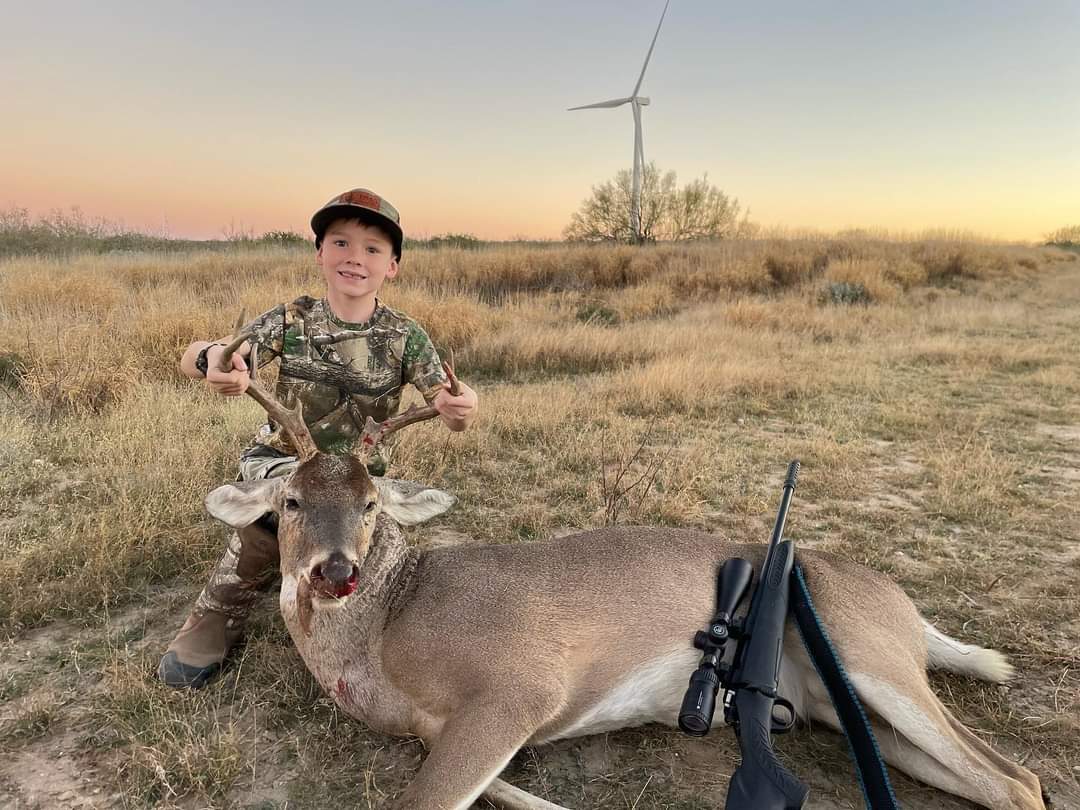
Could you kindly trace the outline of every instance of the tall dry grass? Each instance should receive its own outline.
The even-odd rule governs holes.
[[[839,387],[871,391],[881,373],[860,360],[868,343],[882,341],[908,362],[956,366],[971,376],[978,368],[1040,362],[1002,348],[956,347],[948,336],[959,326],[972,332],[994,309],[968,307],[956,286],[980,278],[1014,278],[1072,255],[1052,250],[962,243],[820,238],[680,246],[418,251],[406,256],[403,275],[385,291],[385,300],[419,318],[440,348],[454,348],[462,373],[484,387],[485,428],[455,440],[455,451],[483,466],[490,453],[529,453],[543,445],[545,463],[529,465],[539,481],[557,476],[572,454],[582,475],[603,465],[602,451],[640,437],[646,423],[680,418],[727,419],[737,412],[769,413],[777,403],[813,399]],[[2,480],[9,493],[46,504],[70,498],[45,521],[26,521],[23,507],[0,507],[2,547],[0,615],[6,622],[31,623],[93,604],[122,600],[132,584],[163,579],[204,566],[221,531],[200,519],[200,496],[224,477],[260,416],[250,403],[215,401],[176,375],[177,358],[189,341],[226,335],[241,308],[251,315],[321,286],[312,257],[294,250],[241,249],[229,254],[86,256],[73,259],[15,259],[0,266],[0,376],[11,407],[3,430],[8,453]],[[828,305],[820,293],[834,284],[859,285],[874,308]],[[889,337],[913,318],[925,326],[904,345]],[[572,429],[609,421],[604,438]],[[573,506],[567,510],[579,524],[596,511]],[[590,497],[587,485],[576,484],[575,497]]]
[[[869,563],[896,576],[947,631],[973,621],[974,640],[1020,651],[1025,627],[1030,637],[1024,664],[1042,677],[1063,677],[1051,645],[1078,640],[1049,602],[1031,602],[1012,556],[1022,546],[1030,569],[1066,552],[1076,493],[1068,446],[1054,444],[1054,426],[1080,424],[1080,310],[1075,253],[944,238],[911,240],[860,234],[705,245],[414,251],[384,295],[387,302],[419,318],[441,349],[454,348],[460,374],[481,392],[481,415],[473,430],[450,436],[437,424],[418,425],[400,436],[396,475],[445,485],[461,499],[442,526],[488,542],[515,542],[611,519],[710,528],[764,541],[786,460],[801,456],[806,470],[790,526],[800,541]],[[80,695],[112,737],[86,743],[104,763],[114,747],[130,754],[115,778],[127,804],[228,806],[254,777],[253,731],[231,712],[256,712],[274,739],[307,739],[295,756],[325,775],[326,785],[301,782],[312,795],[334,795],[334,767],[360,759],[366,778],[374,781],[381,740],[348,731],[354,754],[327,727],[339,720],[324,706],[268,617],[245,652],[256,663],[235,688],[243,706],[166,698],[152,680],[153,657],[180,619],[157,608],[162,589],[172,589],[182,612],[220,551],[226,533],[202,514],[203,495],[234,474],[236,457],[262,417],[255,404],[216,398],[177,374],[179,354],[190,341],[226,335],[241,308],[251,315],[321,287],[312,256],[295,250],[243,249],[218,254],[91,256],[65,260],[19,259],[0,263],[0,491],[0,625],[11,639],[51,622],[99,623],[126,604],[151,612],[150,648],[112,647],[90,667],[106,689]],[[20,748],[66,722],[68,709],[49,711],[40,695],[19,713],[4,745]],[[1040,741],[1040,760],[1063,780],[1080,750],[1061,729]],[[1034,688],[1030,715],[1058,722],[1052,698]],[[1065,566],[1042,577],[1052,596],[1075,571]],[[397,783],[363,783],[374,807]],[[649,475],[648,484],[622,493],[611,484],[622,470],[624,483]],[[1009,730],[1033,747],[1036,732]],[[978,617],[1009,614],[1008,627]],[[644,807],[671,806],[673,792]],[[987,588],[1002,573],[1009,585]]]

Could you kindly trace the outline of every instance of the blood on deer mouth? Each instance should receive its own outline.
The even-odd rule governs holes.
[[[312,588],[318,596],[330,599],[343,599],[356,591],[358,586],[358,569],[354,566],[346,579],[336,581],[323,575],[322,565],[318,565],[311,571],[310,580]]]

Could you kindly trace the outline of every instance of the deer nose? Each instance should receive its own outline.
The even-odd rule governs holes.
[[[311,579],[317,590],[331,594],[339,599],[350,594],[357,588],[359,572],[359,567],[349,559],[342,552],[334,552],[326,560],[312,568]]]
[[[323,579],[336,587],[344,584],[358,573],[356,565],[341,552],[335,552],[314,568],[313,575]]]

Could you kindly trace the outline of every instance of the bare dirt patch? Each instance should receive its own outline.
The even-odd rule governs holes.
[[[13,810],[49,810],[53,808],[69,808],[73,810],[108,810],[122,805],[122,795],[106,787],[112,777],[100,773],[92,758],[82,753],[76,732],[69,732],[53,735],[5,755],[0,763],[0,798]]]

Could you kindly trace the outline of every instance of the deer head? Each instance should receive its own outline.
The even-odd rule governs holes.
[[[287,409],[252,378],[246,391],[267,411],[268,416],[286,432],[297,451],[299,464],[291,474],[263,480],[229,483],[210,492],[205,501],[209,514],[235,528],[247,526],[269,512],[277,515],[282,574],[298,581],[298,600],[309,605],[312,599],[342,600],[354,593],[372,542],[377,514],[382,510],[401,525],[417,524],[445,511],[455,499],[440,490],[404,485],[391,479],[372,479],[366,468],[367,457],[380,440],[403,427],[438,416],[433,407],[411,407],[405,413],[377,424],[369,417],[354,454],[332,455],[319,451],[303,419],[301,404]],[[231,355],[250,335],[239,332],[222,354],[221,369],[231,369]],[[443,363],[454,391],[458,383],[450,365]]]

